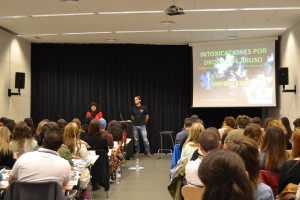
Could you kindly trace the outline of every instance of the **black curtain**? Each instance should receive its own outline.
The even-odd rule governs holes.
[[[32,44],[32,73],[31,114],[33,119],[38,122],[45,118],[56,121],[61,116],[69,121],[76,117],[83,121],[91,101],[98,102],[104,117],[108,122],[113,119],[121,121],[120,112],[125,120],[130,119],[130,109],[133,105],[133,98],[137,95],[142,96],[142,104],[147,106],[150,114],[150,118],[147,128],[152,152],[156,152],[160,147],[159,131],[172,130],[176,133],[182,129],[184,119],[192,114],[198,114],[203,120],[206,126],[220,126],[225,116],[231,115],[235,117],[239,114],[246,114],[250,116],[261,116],[261,108],[227,108],[191,109],[192,85],[192,52],[190,47],[186,46],[164,45],[110,45],[88,44]]]

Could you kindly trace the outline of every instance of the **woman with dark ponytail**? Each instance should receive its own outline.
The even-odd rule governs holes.
[[[100,109],[98,103],[94,102],[91,102],[90,107],[90,108],[87,113],[86,116],[86,117],[91,116],[96,119],[98,119],[103,118],[102,113],[101,111],[100,113]]]
[[[205,187],[205,191],[203,195],[203,200],[253,200],[253,189],[251,186],[245,167],[244,163],[240,156],[237,154],[228,150],[223,149],[219,149],[210,153],[205,157],[203,159],[200,165],[198,172],[199,177],[203,183]]]

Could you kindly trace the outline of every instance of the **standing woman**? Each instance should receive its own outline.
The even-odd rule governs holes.
[[[80,139],[80,135],[78,127],[76,123],[74,122],[70,122],[72,123],[67,124],[64,129],[64,141],[65,145],[69,148],[70,152],[73,157],[80,157],[80,159],[85,160],[89,160],[88,155],[89,155],[89,153],[87,149],[89,148],[89,145],[85,142],[81,140]],[[89,171],[87,167],[90,165],[89,161],[88,162],[83,170],[81,175],[80,178],[80,187],[84,189],[86,189],[91,177]]]
[[[9,145],[10,138],[11,134],[8,128],[4,126],[0,127],[0,163],[1,169],[6,166],[10,168],[12,168],[15,162],[14,156],[16,159],[16,155],[15,157],[14,154],[10,146]]]
[[[100,109],[98,103],[94,102],[93,101],[90,105],[90,109],[88,111],[86,115],[86,117],[91,116],[96,119],[98,119],[103,118],[102,113],[101,111],[100,113]]]
[[[24,153],[34,151],[37,146],[37,142],[32,135],[31,129],[28,127],[24,121],[20,121],[15,127],[12,133],[12,139],[10,143],[10,145],[14,152],[18,152],[17,155],[19,157]]]

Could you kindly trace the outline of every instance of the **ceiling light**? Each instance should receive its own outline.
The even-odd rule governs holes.
[[[138,31],[117,31],[114,33],[151,33],[164,32],[168,32],[168,30],[140,30]]]
[[[0,19],[15,19],[24,18],[37,17],[35,18],[42,17],[52,17],[71,16],[92,15],[111,15],[132,14],[154,14],[163,13],[166,11],[160,10],[149,10],[147,11],[131,11],[105,12],[101,12],[81,13],[70,13],[52,14],[32,15],[9,16],[0,16]],[[223,9],[225,8],[215,9],[189,9],[183,11],[185,12],[220,12],[247,11],[258,11],[279,10],[300,10],[300,7],[272,7],[268,8],[229,8]]]
[[[106,42],[117,42],[119,40],[115,39],[105,39]]]
[[[231,39],[235,39],[239,37],[235,35],[229,35],[231,36],[227,36],[227,38]]]
[[[79,0],[59,0],[62,2],[68,4],[74,4],[72,5],[77,4],[78,4]]]
[[[161,21],[160,24],[164,25],[168,25],[175,24],[175,21]]]
[[[119,31],[112,32],[112,31],[91,32],[78,32],[68,33],[64,33],[46,34],[48,33],[42,34],[19,34],[16,36],[25,37],[48,36],[67,35],[80,35],[99,34],[103,34],[122,33],[153,33],[172,32],[215,32],[238,31],[284,31],[287,29],[285,28],[234,28],[230,29],[231,28],[227,29],[180,29],[160,30],[137,30]],[[234,36],[227,36],[230,37],[236,37]],[[114,40],[116,39],[112,39],[110,40]]]

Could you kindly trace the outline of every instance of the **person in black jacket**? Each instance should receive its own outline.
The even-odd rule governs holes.
[[[88,143],[92,150],[96,150],[96,154],[99,149],[107,150],[105,151],[108,152],[108,145],[107,140],[105,137],[99,136],[101,135],[100,130],[101,132],[101,124],[99,120],[97,119],[93,119],[90,123],[88,129],[88,136],[83,139]],[[93,191],[100,189],[97,180],[96,180],[92,178],[91,182],[92,182]],[[93,173],[92,176],[93,178]]]

